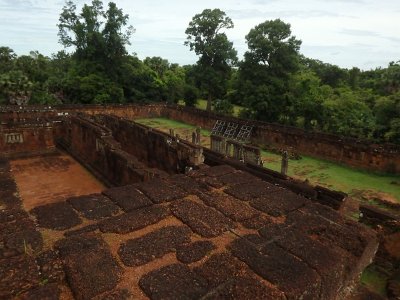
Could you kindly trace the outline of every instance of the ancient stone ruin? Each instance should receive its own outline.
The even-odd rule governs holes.
[[[196,136],[190,141],[135,123],[137,117],[163,116],[178,119],[195,118],[199,126],[210,128],[215,122],[214,116],[196,115],[193,111],[162,105],[142,106],[95,106],[27,107],[16,110],[8,107],[1,107],[0,154],[0,298],[45,299],[200,299],[346,299],[357,289],[361,273],[374,257],[379,244],[375,232],[364,225],[343,217],[338,211],[345,200],[344,194],[294,181],[285,175],[264,169],[253,160],[241,161],[215,150],[203,148]],[[363,158],[353,157],[350,149],[344,150],[342,160],[363,164],[365,159],[372,159],[374,168],[387,168],[387,162],[372,150],[371,145],[363,145]],[[379,149],[379,153],[386,152],[399,162],[398,148]],[[257,125],[254,129],[254,139],[268,136]],[[326,151],[330,142],[328,136],[319,146]],[[302,137],[298,136],[290,142],[301,143]],[[257,151],[248,147],[241,151]],[[273,134],[275,139],[284,131]]]

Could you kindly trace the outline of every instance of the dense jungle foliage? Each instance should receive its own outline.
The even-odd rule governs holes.
[[[300,55],[301,40],[291,34],[291,26],[279,19],[266,21],[255,26],[245,37],[248,49],[241,61],[237,57],[237,53],[225,32],[234,26],[233,22],[223,11],[207,9],[193,17],[186,31],[187,39],[183,42],[200,57],[196,64],[181,66],[160,57],[148,57],[141,61],[135,54],[129,54],[126,48],[135,29],[129,25],[129,17],[111,1],[106,8],[100,0],[95,0],[78,11],[73,1],[68,1],[61,12],[58,26],[60,43],[67,49],[47,57],[34,50],[27,55],[17,56],[13,50],[6,46],[0,47],[0,104],[66,104],[81,103],[88,104],[165,102],[172,103],[184,100],[186,105],[193,106],[197,99],[208,99],[207,109],[214,109],[221,112],[229,112],[233,104],[243,106],[242,116],[287,125],[346,136],[400,144],[400,62],[390,62],[387,67],[373,70],[347,69]]]

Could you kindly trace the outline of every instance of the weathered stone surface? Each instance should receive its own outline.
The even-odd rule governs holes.
[[[285,299],[283,295],[277,291],[268,289],[267,287],[260,282],[252,278],[236,278],[222,284],[218,287],[208,292],[202,299],[206,299],[208,300],[213,299],[217,300],[222,299],[249,299],[268,300],[272,300]]]
[[[187,200],[180,200],[182,201],[177,201],[171,204],[171,210],[175,216],[181,220],[191,228],[195,232],[199,234],[204,237],[209,237],[207,238],[218,236],[224,232],[232,228],[236,227],[234,223],[223,215],[217,211],[211,208],[195,202]]]
[[[109,292],[106,293],[94,298],[94,300],[123,300],[134,299],[137,297],[134,297],[130,291],[126,289],[117,289],[117,290]]]
[[[32,252],[36,253],[41,251],[43,244],[42,236],[38,231],[30,229],[18,232],[16,232],[8,237],[5,244],[6,248],[12,250],[16,250],[19,254],[23,254],[27,252]]]
[[[223,193],[206,193],[208,194],[202,193],[204,194],[199,194],[200,199],[202,199],[206,204],[215,208],[228,217],[235,221],[242,221],[253,217],[260,213],[259,212],[241,201]]]
[[[273,192],[280,190],[280,188],[272,184],[262,181],[258,181],[246,184],[241,184],[235,185],[230,187],[224,191],[234,197],[245,201],[249,201],[255,199],[260,198]]]
[[[35,229],[35,225],[33,221],[31,219],[27,218],[22,218],[24,219],[19,219],[12,222],[4,223],[0,223],[0,240],[3,240],[10,235],[12,235],[18,232],[20,232],[28,230],[33,230]]]
[[[198,178],[197,181],[204,183],[208,185],[213,188],[219,189],[224,187],[224,184],[220,181],[219,181],[217,177],[200,177],[202,178]]]
[[[26,255],[10,258],[0,260],[0,299],[9,299],[18,294],[26,291],[39,284],[40,280],[39,275],[34,259]]]
[[[164,180],[160,179],[156,179],[139,184],[137,184],[136,187],[151,199],[154,203],[158,203],[169,202],[178,199],[183,198],[189,194],[178,187],[168,184]]]
[[[207,280],[208,285],[210,289],[208,293],[205,297],[207,299],[252,299],[253,297],[256,299],[283,299],[283,293],[282,293],[275,289],[264,286],[255,276],[252,270],[245,264],[234,257],[226,253],[212,255],[204,264],[194,269],[196,273],[197,273]]]
[[[67,201],[74,209],[78,211],[86,218],[92,220],[99,220],[106,217],[109,217],[118,213],[120,208],[114,204],[106,197],[100,194],[92,194],[90,195],[86,195],[67,199]]]
[[[50,283],[53,282],[57,283],[63,281],[65,275],[62,262],[56,252],[51,250],[43,252],[36,258],[36,262],[39,267],[42,279]]]
[[[190,234],[191,232],[187,227],[169,226],[150,233],[142,237],[130,240],[123,244],[121,246],[118,251],[119,256],[125,265],[130,266],[140,266],[163,256],[168,253],[173,252],[179,247],[186,243],[190,242]]]
[[[340,247],[355,256],[360,257],[362,256],[369,241],[367,236],[365,240],[360,233],[355,230],[348,227],[344,224],[336,223],[326,218],[316,215],[308,214],[300,212],[294,212],[288,215],[287,223],[292,225],[297,229],[306,233],[311,236],[315,236],[321,243],[328,245],[335,245]],[[370,236],[371,239],[374,239],[374,236]]]
[[[9,208],[18,207],[16,208],[20,207],[21,203],[22,203],[19,197],[16,196],[16,193],[8,192],[4,192],[0,190],[0,205],[5,206]]]
[[[139,209],[114,217],[110,218],[99,223],[100,230],[104,233],[110,232],[111,233],[120,233],[118,234],[128,233],[145,227],[152,224],[156,223],[165,218],[170,214],[167,208],[160,206],[152,206]]]
[[[238,171],[238,172],[226,174],[217,178],[217,179],[225,185],[229,185],[242,184],[255,182],[260,180],[259,178],[252,175],[246,172]]]
[[[245,238],[241,238],[234,241],[231,245],[231,250],[234,255],[249,265],[252,270],[265,279],[274,284],[290,298],[319,298],[321,285],[321,280],[318,274],[305,263],[282,249],[273,243],[268,243],[260,247],[250,242]]]
[[[140,286],[146,294],[146,295],[155,300],[160,299],[200,299],[207,291],[206,281],[201,277],[189,269],[186,265],[178,264],[173,264],[151,272],[142,277],[139,282]]]
[[[274,241],[279,246],[302,260],[318,272],[322,279],[321,298],[327,299],[331,299],[339,294],[339,288],[343,287],[348,275],[347,271],[352,263],[351,257],[333,245],[329,246],[323,244],[316,240],[314,240],[299,231],[284,225],[270,224],[259,230],[260,234],[267,240],[264,242]]]
[[[4,192],[8,192],[13,193],[17,192],[17,187],[15,181],[13,179],[9,178],[10,179],[0,179],[0,190]]]
[[[209,188],[206,184],[202,182],[197,180],[197,181],[192,178],[182,174],[177,174],[179,175],[174,175],[166,178],[165,180],[172,185],[174,185],[190,194],[196,194],[199,192],[204,192],[208,190],[209,190]]]
[[[230,166],[226,165],[218,165],[220,166],[216,166],[209,168],[205,168],[201,170],[200,170],[196,173],[211,177],[217,177],[225,175],[231,173],[235,172],[235,169]]]
[[[250,229],[257,229],[257,230],[270,223],[271,223],[271,219],[266,215],[261,213],[258,213],[253,217],[249,219],[244,220],[241,222],[244,227]]]
[[[285,215],[290,212],[296,210],[305,205],[308,200],[290,191],[286,190],[280,190],[275,192],[274,192],[257,199],[250,202],[251,206],[261,211],[269,214],[275,217]]]
[[[65,230],[81,224],[82,220],[78,216],[76,212],[65,202],[59,202],[37,207],[30,211],[32,212],[35,216],[40,227],[47,228],[55,230]]]
[[[0,209],[0,223],[4,224],[5,223],[15,222],[17,220],[28,218],[28,214],[24,211],[21,209],[11,208],[13,209]]]
[[[152,205],[153,204],[151,200],[141,192],[133,185],[126,186],[113,188],[103,191],[103,193],[107,196],[123,209],[124,211],[128,212],[137,209]]]
[[[74,295],[78,299],[88,299],[115,288],[120,278],[121,273],[121,269],[117,262],[113,257],[106,243],[99,237],[93,234],[82,235],[74,236],[61,240],[56,243],[56,247],[59,251],[64,262],[64,269],[66,273],[68,282]]]
[[[198,261],[202,259],[203,258],[215,248],[214,244],[210,241],[198,241],[196,242],[178,247],[176,255],[178,260],[183,263],[187,263],[186,264]]]
[[[18,298],[22,300],[38,300],[36,299],[45,300],[59,300],[61,295],[61,292],[57,284],[45,284],[37,287],[19,296]]]

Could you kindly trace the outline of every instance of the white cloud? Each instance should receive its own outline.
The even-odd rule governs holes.
[[[245,36],[251,28],[265,20],[279,18],[292,25],[293,34],[303,41],[301,52],[310,57],[345,67],[357,66],[364,69],[387,65],[389,61],[400,59],[398,28],[398,14],[400,10],[400,3],[395,0],[374,1],[370,0],[306,0],[302,1],[286,0],[221,0],[217,2],[209,0],[196,1],[188,0],[172,0],[168,1],[154,0],[115,0],[117,6],[130,16],[130,22],[136,29],[129,52],[136,52],[142,58],[149,56],[161,56],[173,62],[184,64],[196,62],[196,57],[183,43],[186,37],[184,32],[192,17],[206,8],[221,8],[234,20],[235,28],[227,32],[229,38],[233,41],[240,55],[246,51]],[[0,45],[10,46],[19,54],[24,54],[33,49],[48,55],[62,49],[58,41],[56,24],[64,2],[45,0],[0,0]],[[91,1],[79,0],[78,7]]]

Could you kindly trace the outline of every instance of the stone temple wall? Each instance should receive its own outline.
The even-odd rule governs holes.
[[[29,106],[21,108],[9,107],[0,107],[1,124],[5,125],[11,122],[25,122],[30,119],[36,119],[55,118],[80,112],[92,115],[105,114],[132,119],[137,118],[164,117],[192,124],[210,130],[217,119],[229,122],[237,122],[243,124],[254,125],[252,141],[253,144],[277,148],[290,148],[300,154],[307,155],[340,163],[345,165],[367,170],[387,173],[400,174],[400,146],[388,144],[376,144],[366,141],[315,132],[309,132],[297,128],[262,122],[245,120],[223,116],[192,108],[187,108],[180,106],[169,106],[162,104],[152,105],[110,105],[106,106],[90,105],[86,106],[82,105],[46,107]],[[4,141],[4,133],[2,132],[2,137]],[[0,146],[1,151],[4,146]]]

